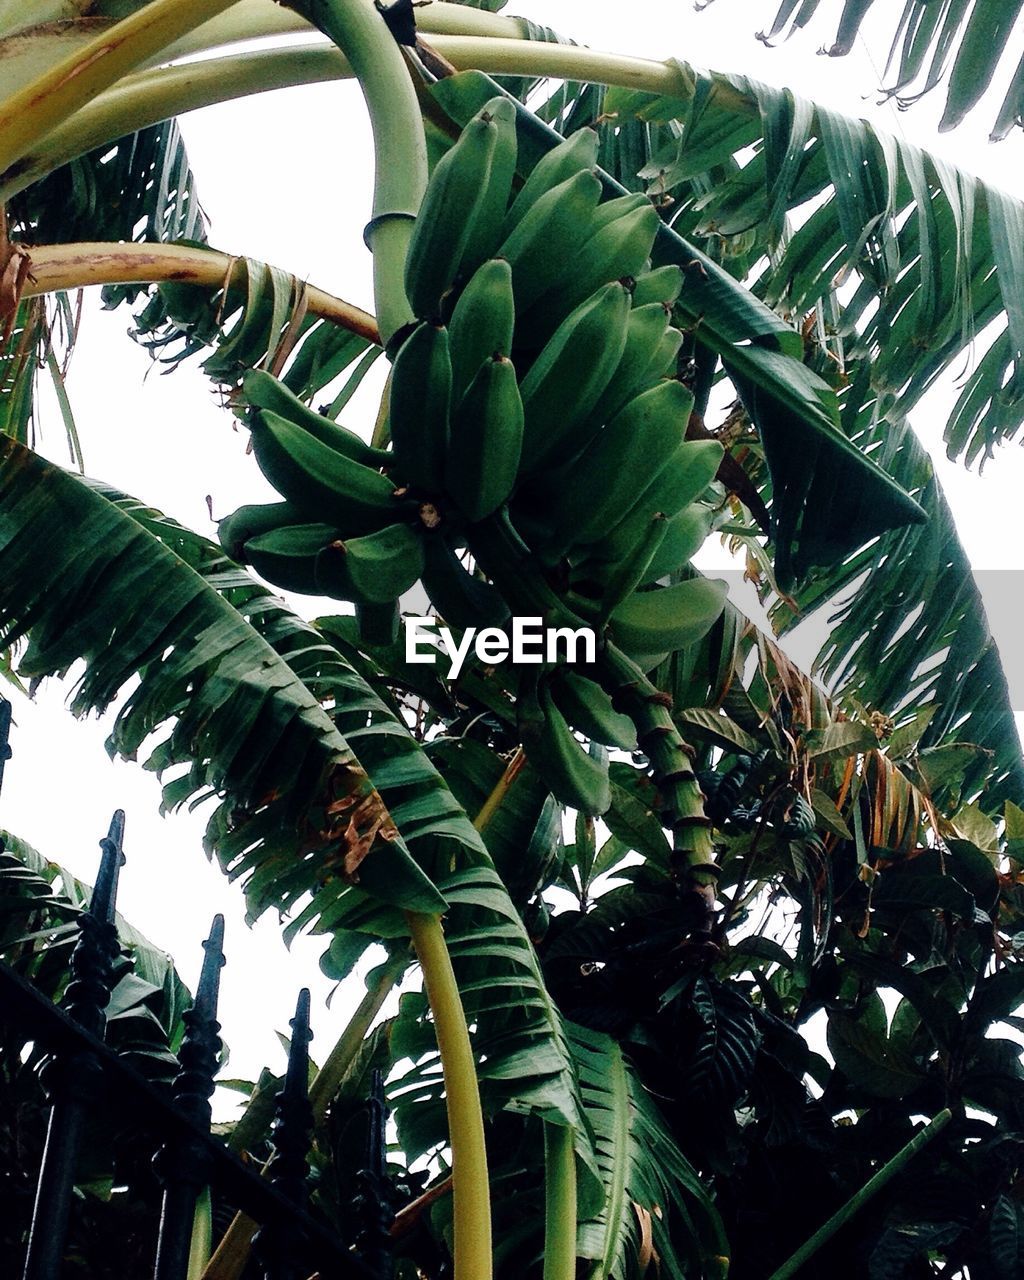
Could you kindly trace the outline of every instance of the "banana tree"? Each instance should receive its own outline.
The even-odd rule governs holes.
[[[973,457],[1015,432],[1020,334],[1019,205],[948,165],[794,97],[735,77],[585,50],[533,25],[461,5],[376,9],[365,0],[151,2],[68,21],[48,7],[8,18],[0,125],[0,197],[5,203],[0,479],[0,634],[33,680],[85,663],[73,709],[118,707],[110,746],[129,758],[162,731],[149,763],[164,774],[167,806],[215,797],[207,844],[258,914],[272,907],[331,939],[325,962],[341,979],[373,939],[412,940],[425,993],[407,992],[387,1050],[402,1154],[451,1164],[451,1191],[430,1201],[431,1248],[451,1251],[458,1280],[542,1264],[545,1277],[641,1275],[655,1255],[670,1275],[713,1275],[754,1266],[739,1200],[721,1182],[742,1140],[737,1115],[753,1106],[762,1163],[786,1126],[805,1128],[807,1047],[793,1025],[827,1007],[835,1069],[814,1063],[825,1125],[853,1098],[873,1127],[903,1138],[938,1086],[990,1109],[1007,1135],[1019,1122],[999,1091],[966,1088],[985,1072],[1012,1083],[1014,1067],[975,1043],[1013,1004],[1021,762],[1000,667],[948,508],[906,418],[915,401],[990,320],[997,335],[950,418],[949,446]],[[34,361],[52,357],[52,326],[40,297],[93,283],[136,305],[138,334],[175,360],[197,355],[251,430],[255,459],[281,498],[223,521],[220,547],[125,495],[47,463],[29,450]],[[379,155],[366,238],[374,253],[375,317],[263,264],[211,249],[174,113],[245,94],[349,74],[361,82]],[[713,528],[748,549],[779,628],[850,592],[821,662],[847,703],[837,708],[689,564]],[[593,655],[517,669],[474,658],[447,678],[408,661],[398,601],[416,586],[455,638],[483,626],[503,637],[519,616],[596,638]],[[771,1246],[780,1262],[867,1178],[856,1150],[827,1194]],[[391,365],[377,420],[358,433],[334,421],[378,355]],[[907,1038],[940,1001],[939,1036],[890,1047],[878,1015],[878,986],[904,994]],[[769,892],[798,904],[797,941],[735,934]],[[356,613],[301,621],[247,570],[278,586],[345,601]],[[934,929],[974,923],[945,956],[941,1000],[920,973]],[[1014,1203],[1006,1180],[977,1201],[1004,1245]],[[577,895],[580,910],[545,922],[557,886]],[[258,52],[178,60],[266,36]],[[873,1098],[916,1101],[895,1125]],[[684,1090],[665,1078],[681,1053],[693,1068]],[[970,1245],[948,1225],[920,1248]],[[959,1128],[944,1156],[952,1168],[971,1132]],[[575,842],[564,848],[563,812],[575,813]],[[860,1061],[899,1066],[861,1080]],[[309,404],[330,387],[327,415]],[[601,893],[614,869],[627,886]]]

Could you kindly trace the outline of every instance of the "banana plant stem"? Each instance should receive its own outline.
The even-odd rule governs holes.
[[[454,1227],[454,1280],[490,1280],[492,1273],[492,1255],[489,1183],[482,1113],[474,1060],[463,1007],[440,921],[438,916],[407,912],[407,919],[423,973],[424,985],[433,1016],[444,1078],[452,1160]]]
[[[577,1188],[573,1133],[569,1127],[544,1122],[545,1164],[545,1232],[543,1280],[574,1280],[576,1272]]]
[[[509,761],[503,773],[474,820],[473,824],[478,832],[483,832],[505,799],[511,787],[525,764],[525,756],[522,748],[518,748]]]
[[[0,199],[6,199],[60,165],[118,137],[179,114],[256,93],[352,76],[352,64],[334,48],[304,46],[263,50],[152,70],[131,76],[62,123],[20,162],[15,173],[0,176]],[[692,97],[693,83],[680,68],[654,61],[505,37],[437,35],[430,44],[459,70],[473,68],[496,74],[549,75],[584,80],[589,70],[599,82],[634,87],[657,93],[667,93],[684,100]],[[752,103],[733,90],[737,110],[753,110]]]
[[[416,93],[402,53],[372,0],[289,0],[289,5],[334,41],[348,60],[363,92],[373,134],[375,170],[372,216],[365,235],[374,259],[374,297],[378,323],[384,342],[414,318],[405,294],[404,269],[409,241],[426,186],[428,170],[424,128]]]
[[[673,836],[673,871],[682,894],[693,899],[700,918],[695,932],[708,934],[714,905],[717,874],[710,825],[703,808],[703,798],[692,767],[692,750],[682,737],[671,714],[671,699],[654,685],[629,657],[608,642],[598,652],[594,676],[636,727],[640,746],[651,762],[652,771]],[[467,540],[475,557],[497,586],[514,612],[544,617],[546,625],[579,627],[587,621],[573,613],[547,583],[530,552],[505,517],[497,515],[470,527]]]
[[[166,51],[169,58],[207,52],[218,47],[238,42],[283,35],[309,33],[311,24],[298,14],[271,0],[239,0],[233,8],[177,42]],[[472,35],[486,37],[527,38],[527,24],[522,20],[439,0],[418,7],[416,14],[417,30],[428,35]]]
[[[952,1119],[951,1110],[944,1109],[898,1152],[779,1268],[771,1275],[770,1280],[790,1280],[819,1249],[875,1195],[924,1147],[933,1140]]]
[[[70,244],[33,246],[30,252],[31,273],[22,295],[26,297],[95,285],[172,281],[214,288],[242,281],[245,260],[216,250],[195,246],[152,243],[83,242]],[[306,300],[308,311],[374,343],[381,342],[374,316],[349,303],[318,289],[306,286]]]
[[[0,175],[5,173],[58,124],[125,75],[178,38],[229,8],[237,0],[155,0],[107,29],[0,103]]]

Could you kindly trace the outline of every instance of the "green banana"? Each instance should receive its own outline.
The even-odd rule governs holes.
[[[358,536],[392,523],[401,513],[395,498],[395,486],[388,478],[321,443],[300,427],[270,411],[261,411],[252,427],[251,436],[256,459],[264,475],[283,497],[310,515],[335,524],[344,536]]]
[[[633,294],[633,307],[640,307],[657,302],[670,307],[676,302],[682,290],[684,278],[682,268],[674,264],[668,264],[642,273],[636,277]]]
[[[668,311],[659,302],[633,308],[628,317],[625,340],[621,356],[601,398],[600,405],[605,422],[609,420],[642,390],[646,388],[651,380],[649,375],[654,363],[662,340],[668,328]]]
[[[637,498],[669,464],[678,443],[682,440],[692,401],[690,393],[678,382],[664,381],[633,399],[608,422],[578,459],[545,477],[558,488],[557,504],[552,502],[551,549],[558,554],[599,541],[633,509]]]
[[[505,355],[495,355],[484,362],[453,416],[446,472],[446,489],[468,520],[476,522],[493,513],[509,499],[518,474],[523,438],[523,408],[513,364]]]
[[[716,441],[682,441],[673,449],[666,466],[653,475],[648,483],[641,486],[633,504],[621,520],[610,527],[606,535],[591,548],[591,554],[615,563],[628,554],[642,536],[654,514],[660,514],[671,519],[700,497],[715,478],[723,455],[722,446]]]
[[[650,198],[643,193],[637,192],[602,201],[592,216],[586,230],[586,235],[588,239],[603,227],[615,221],[624,215],[643,208],[652,208]]]
[[[609,630],[614,643],[631,656],[670,653],[694,644],[704,636],[721,614],[726,598],[727,587],[726,582],[696,578],[667,587],[657,587],[633,593],[612,612]]]
[[[597,132],[589,127],[575,132],[541,157],[508,210],[502,231],[506,237],[514,230],[542,196],[580,171],[593,169],[597,163],[599,140]]]
[[[242,392],[247,402],[256,409],[271,411],[301,427],[323,443],[365,465],[377,468],[390,465],[394,459],[384,450],[374,448],[351,430],[313,410],[301,400],[280,380],[262,369],[250,369],[242,377]]]
[[[559,277],[578,254],[581,228],[586,228],[600,198],[602,187],[595,173],[584,169],[541,195],[501,245],[497,255],[508,259],[512,269],[516,310],[518,316],[549,288],[553,280]],[[571,306],[563,309],[563,315],[572,310]]]
[[[422,574],[424,563],[422,532],[406,524],[395,524],[361,538],[331,541],[319,554],[316,564],[316,579],[319,590],[328,595],[362,604],[384,604],[396,600],[416,583]]]
[[[543,324],[550,315],[566,314],[603,284],[613,280],[635,277],[644,270],[660,221],[654,206],[648,200],[643,207],[632,209],[602,226],[579,245],[573,255],[562,259],[547,283],[547,291],[539,301],[534,319]]]
[[[338,530],[331,525],[319,522],[279,528],[246,540],[243,550],[244,559],[266,580],[283,589],[311,595],[320,595],[316,574],[317,556],[324,547],[338,537]]]
[[[629,751],[636,750],[637,740],[635,727],[628,716],[614,710],[611,698],[600,685],[576,672],[562,668],[555,675],[552,687],[555,702],[570,724],[591,740],[603,745]]]
[[[460,273],[465,276],[474,271],[485,260],[492,256],[504,236],[503,225],[516,171],[517,155],[516,108],[511,98],[497,96],[485,105],[479,115],[489,117],[496,127],[497,133],[487,185],[472,221],[460,264]]]
[[[232,559],[243,563],[243,545],[248,539],[285,526],[301,524],[308,520],[308,515],[287,501],[265,504],[246,504],[218,522],[218,538],[222,547]]]
[[[538,698],[542,719],[524,743],[528,760],[538,770],[556,799],[588,816],[600,816],[611,806],[611,793],[606,752],[600,748],[594,756],[575,737],[566,720],[556,705],[545,683],[538,690]]]
[[[452,374],[449,333],[447,329],[431,321],[422,321],[407,337],[395,358],[390,387],[389,426],[399,470],[410,483],[431,493],[443,490],[445,463],[449,445]]]
[[[511,267],[504,259],[490,259],[477,268],[462,291],[451,317],[449,328],[451,345],[452,391],[453,402],[458,403],[486,358],[496,354],[511,355],[515,317]]]
[[[605,618],[644,581],[650,564],[668,533],[668,520],[660,511],[651,518],[646,528],[623,557],[616,562],[607,577],[601,601],[602,613]]]
[[[381,604],[367,604],[355,603],[355,614],[361,643],[369,647],[393,645],[397,641],[401,627],[401,616],[397,602]]]
[[[499,131],[493,120],[481,113],[468,123],[453,146],[439,161],[429,181],[416,221],[406,260],[405,273],[406,292],[415,315],[421,319],[439,315],[442,297],[455,281],[467,246],[473,234],[477,216],[484,205]]]
[[[623,354],[630,316],[629,294],[617,281],[597,291],[565,319],[534,362],[521,384],[524,417],[523,468],[524,473],[547,461],[566,461],[583,448],[601,423],[592,421]]]
[[[684,567],[700,549],[710,532],[713,516],[712,508],[692,503],[667,522],[666,533],[648,566],[641,585],[655,581],[667,574],[676,572]]]
[[[661,339],[647,377],[654,379],[665,377],[676,377],[678,370],[678,357],[682,344],[683,336],[680,330],[670,326]]]
[[[425,561],[421,577],[429,598],[440,616],[449,626],[462,630],[472,626],[501,626],[509,616],[509,610],[503,598],[493,585],[471,574],[460,560],[455,550],[439,531],[427,533],[423,541]]]

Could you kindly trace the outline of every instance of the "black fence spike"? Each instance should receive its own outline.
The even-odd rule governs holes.
[[[89,909],[91,915],[107,923],[112,923],[115,917],[116,901],[120,870],[125,862],[125,856],[122,849],[125,819],[124,811],[119,809],[114,812],[106,836],[100,840],[101,856],[100,868],[94,886]]]
[[[298,1209],[304,1210],[308,1196],[307,1183],[308,1161],[313,1123],[313,1113],[308,1097],[310,1026],[310,992],[304,987],[298,995],[295,1016],[289,1021],[292,1031],[284,1086],[277,1094],[272,1136],[274,1154],[270,1169],[271,1186]],[[300,1252],[301,1235],[294,1220],[279,1220],[263,1226],[254,1238],[254,1249],[263,1269],[264,1280],[293,1280],[298,1274],[296,1259]]]
[[[12,704],[6,698],[0,697],[0,790],[2,790],[5,766],[7,761],[11,758],[12,750],[9,743],[9,739],[12,716]]]
[[[359,1229],[355,1244],[360,1257],[377,1280],[389,1280],[394,1271],[390,1231],[395,1216],[386,1164],[386,1126],[389,1112],[385,1101],[382,1071],[374,1069],[366,1105],[367,1124],[365,1166],[356,1174],[357,1192],[354,1202]]]
[[[219,914],[214,917],[208,938],[202,943],[205,953],[193,1006],[182,1015],[186,1030],[178,1055],[180,1068],[172,1084],[172,1097],[182,1115],[188,1119],[193,1132],[183,1131],[181,1138],[162,1147],[155,1160],[156,1174],[164,1186],[153,1280],[186,1280],[195,1208],[199,1193],[208,1182],[209,1156],[205,1143],[199,1140],[196,1131],[209,1135],[212,1114],[210,1105],[221,1044],[216,1016],[219,996],[220,971],[225,961],[223,950],[224,918]]]
[[[45,1147],[40,1168],[24,1272],[25,1280],[56,1280],[60,1270],[77,1159],[85,1118],[101,1087],[102,1068],[94,1052],[84,1048],[68,1054],[59,1054],[45,1062],[40,1077],[51,1103]],[[78,917],[79,935],[70,960],[72,976],[62,1002],[69,1017],[98,1041],[103,1039],[106,1027],[106,1008],[110,999],[113,966],[120,950],[114,919],[117,883],[124,856],[121,849],[124,815],[118,809],[110,825],[108,836],[101,841],[101,861],[89,909]]]

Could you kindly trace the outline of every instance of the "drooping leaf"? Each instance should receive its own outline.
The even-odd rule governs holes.
[[[169,730],[150,755],[151,768],[185,770],[165,785],[166,805],[210,795],[221,797],[207,833],[228,873],[246,877],[252,910],[288,907],[323,881],[336,883],[316,896],[321,911],[351,876],[390,902],[436,911],[442,900],[410,855],[385,802],[345,737],[347,728],[368,745],[392,738],[384,770],[394,769],[401,779],[390,807],[401,814],[408,839],[453,839],[459,847],[479,844],[472,827],[412,738],[334,651],[208,541],[132,501],[79,480],[9,439],[0,443],[0,635],[6,648],[27,635],[29,643],[20,665],[33,679],[64,672],[76,661],[86,663],[71,706],[80,714],[105,708],[131,685],[115,719],[110,748],[130,758],[156,730]],[[406,751],[417,755],[411,776],[398,765]],[[334,719],[323,707],[327,697],[335,701]]]

